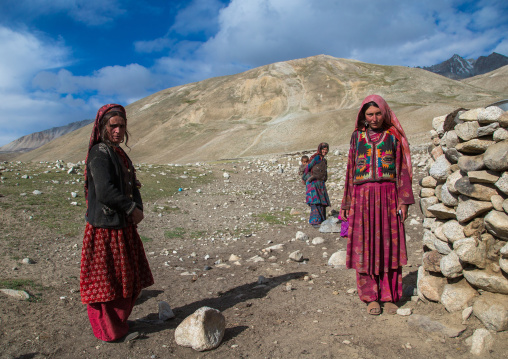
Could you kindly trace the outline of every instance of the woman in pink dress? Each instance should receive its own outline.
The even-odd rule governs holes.
[[[402,295],[402,266],[407,264],[404,224],[408,214],[408,206],[415,203],[412,191],[412,170],[408,140],[397,118],[384,99],[377,95],[371,95],[364,99],[357,117],[355,128],[351,138],[344,192],[341,208],[341,216],[349,221],[347,252],[347,268],[354,268],[357,273],[357,288],[360,299],[368,304],[367,308],[368,314],[377,315],[381,313],[380,303],[384,303],[384,311],[390,314],[396,314],[397,303]]]

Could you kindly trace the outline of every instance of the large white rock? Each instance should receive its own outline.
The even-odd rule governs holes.
[[[472,122],[465,122],[461,124],[456,125],[455,127],[455,131],[458,137],[464,141],[468,141],[474,138],[478,138],[477,132],[480,126],[478,122],[474,121],[470,121]]]
[[[440,116],[433,118],[432,122],[432,126],[438,135],[440,135],[444,134],[443,127],[444,123],[446,119],[447,115],[444,115]]]
[[[456,217],[459,223],[467,222],[472,219],[479,216],[493,208],[492,202],[478,201],[470,199],[466,199],[458,204],[456,211]]]
[[[498,193],[497,189],[493,186],[491,184],[471,183],[468,176],[465,176],[457,181],[455,184],[455,189],[460,193],[467,196],[478,200],[485,201],[490,201],[492,196],[497,195]]]
[[[328,261],[328,265],[330,266],[342,268],[346,266],[346,261],[347,253],[345,250],[341,250],[336,252],[331,255]]]
[[[435,302],[439,302],[443,291],[444,286],[446,283],[446,278],[430,275],[426,275],[419,279],[418,286],[418,291],[427,299]]]
[[[459,115],[459,119],[463,121],[478,121],[478,114],[485,108],[475,108],[477,109],[472,109],[464,112]]]
[[[477,131],[477,137],[481,137],[488,136],[492,135],[499,127],[499,123],[495,122],[488,125],[479,127]]]
[[[464,228],[458,221],[454,220],[449,220],[451,221],[447,221],[442,227],[442,230],[444,234],[451,243],[455,242],[457,240],[464,238]]]
[[[506,295],[489,293],[490,292],[484,292],[480,297],[475,300],[473,307],[473,313],[484,325],[487,329],[495,331],[501,331],[508,330],[508,299]]]
[[[457,134],[454,130],[452,130],[447,132],[446,132],[442,139],[442,143],[449,149],[451,149],[455,147],[459,142],[459,140]]]
[[[447,179],[445,184],[448,191],[453,194],[458,194],[458,192],[455,187],[455,183],[461,178],[463,177],[463,176],[460,170],[457,170],[451,174]]]
[[[503,141],[508,139],[508,130],[505,128],[498,128],[493,134],[493,140],[497,142]]]
[[[436,218],[441,219],[452,219],[456,218],[456,212],[454,208],[448,207],[442,203],[438,203],[436,204],[431,206],[427,208],[427,211],[433,214]]]
[[[492,123],[499,122],[500,119],[504,112],[500,107],[496,106],[489,106],[489,107],[482,109],[478,112],[478,122],[482,124],[488,124]]]
[[[486,166],[490,169],[496,171],[504,171],[508,169],[508,140],[504,140],[496,143],[492,145],[485,151],[483,159]]]
[[[431,250],[436,250],[435,244],[436,243],[434,242],[439,240],[430,230],[426,229],[425,228],[422,240],[424,246],[425,246]]]
[[[488,330],[483,328],[479,328],[481,329],[476,329],[471,337],[471,348],[470,352],[474,355],[485,357],[490,356],[489,350],[490,351],[494,343],[494,339]]]
[[[464,238],[454,242],[453,247],[455,252],[461,261],[463,262],[472,264],[479,268],[485,268],[486,264],[486,246],[484,242],[479,242],[474,238]]]
[[[439,203],[439,201],[437,197],[427,197],[425,198],[421,198],[420,203],[420,207],[422,212],[425,217],[436,217],[429,210],[428,212],[428,208]]]
[[[456,278],[462,276],[463,268],[459,258],[457,254],[453,251],[446,255],[441,259],[440,264],[441,273],[448,278]]]
[[[481,171],[471,171],[467,173],[467,175],[471,183],[485,183],[494,184],[500,178],[498,173],[493,171],[487,170],[483,170]]]
[[[431,176],[437,180],[445,181],[447,178],[451,173],[451,168],[450,170],[451,165],[448,161],[445,156],[440,156],[434,163],[430,168],[429,173]]]
[[[451,284],[449,283],[444,286],[442,295],[441,296],[441,302],[445,307],[447,311],[452,312],[461,311],[471,305],[474,297],[478,295],[477,291],[469,285],[468,281],[462,280],[458,282]]]
[[[200,308],[182,321],[175,331],[175,340],[178,345],[189,347],[197,351],[203,351],[212,349],[218,347],[222,340],[225,332],[225,319],[221,312],[215,309],[206,306]]]
[[[503,258],[508,258],[508,243],[507,243],[500,249],[500,253]]]
[[[453,193],[449,191],[447,182],[441,187],[441,200],[446,206],[451,207],[457,206],[459,202],[458,199],[458,195]]]
[[[422,187],[427,188],[435,188],[437,185],[437,180],[431,176],[427,176],[423,178],[422,179],[420,183]]]
[[[464,270],[463,274],[467,281],[472,285],[478,288],[494,293],[508,294],[508,280],[503,274],[485,270]]]
[[[500,178],[496,181],[495,185],[499,190],[508,195],[508,172],[504,172]]]
[[[496,237],[504,240],[508,242],[508,216],[506,213],[493,210],[486,215],[484,220],[485,222],[485,227],[487,231]]]

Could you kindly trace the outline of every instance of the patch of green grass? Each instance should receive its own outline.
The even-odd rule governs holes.
[[[142,165],[137,168],[136,172],[138,180],[143,184],[140,190],[142,198],[144,202],[154,202],[158,201],[162,198],[170,197],[179,192],[178,189],[181,188],[198,187],[212,181],[214,176],[208,172],[205,176],[201,176],[203,169],[183,166],[153,165]]]
[[[192,238],[203,237],[208,232],[204,231],[192,231],[190,234],[190,235]]]
[[[43,287],[32,280],[26,279],[0,279],[0,288],[3,288],[17,290],[21,290],[29,293],[29,297],[28,301],[33,302],[38,302],[42,300],[42,293],[34,293],[31,291],[35,290],[39,291],[43,289]]]
[[[253,217],[257,219],[259,221],[267,223],[271,225],[283,225],[287,224],[291,217],[289,213],[290,213],[289,209],[287,209],[283,211],[278,211],[262,213],[253,215]]]
[[[22,290],[27,287],[31,287],[35,286],[35,282],[33,280],[25,279],[8,279],[4,280],[0,280],[0,287],[8,289],[21,290]]]
[[[143,243],[146,243],[152,241],[152,239],[148,237],[141,235],[140,238]]]
[[[165,231],[164,234],[165,238],[171,239],[178,238],[183,238],[183,237],[185,233],[186,232],[184,228],[180,227],[177,227],[170,230]]]
[[[33,221],[39,225],[53,230],[59,235],[72,236],[76,235],[83,230],[83,216],[86,209],[85,200],[83,194],[83,176],[78,174],[67,174],[66,170],[49,169],[48,166],[52,167],[55,163],[33,163],[13,164],[9,163],[6,167],[14,169],[3,174],[5,178],[2,183],[2,193],[8,200],[0,202],[0,210],[16,211],[18,218],[25,218],[30,216]],[[11,228],[7,228],[7,232],[16,233],[15,225]],[[71,198],[71,192],[79,193],[77,198]],[[36,190],[43,194],[32,194]],[[29,175],[29,178],[22,178],[23,175]],[[75,201],[77,205],[70,204]],[[47,174],[43,172],[50,170]]]

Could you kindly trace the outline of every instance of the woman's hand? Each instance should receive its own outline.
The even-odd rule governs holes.
[[[400,212],[401,220],[403,222],[407,219],[408,215],[408,205],[406,204],[399,204],[397,208],[397,214],[399,214]]]
[[[345,210],[341,209],[340,211],[340,215],[343,220],[347,220],[348,218],[349,210]]]
[[[131,214],[131,216],[132,222],[136,225],[140,223],[144,218],[144,214],[143,213],[139,208],[135,208]]]

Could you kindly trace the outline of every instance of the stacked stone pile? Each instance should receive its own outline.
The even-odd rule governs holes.
[[[503,331],[508,329],[508,113],[495,106],[470,110],[458,110],[448,115],[434,118],[433,122],[431,154],[428,175],[421,180],[420,205],[425,217],[423,239],[424,248],[423,263],[418,272],[418,293],[421,299],[441,302],[449,312],[461,311],[465,321],[472,312],[489,330]]]

